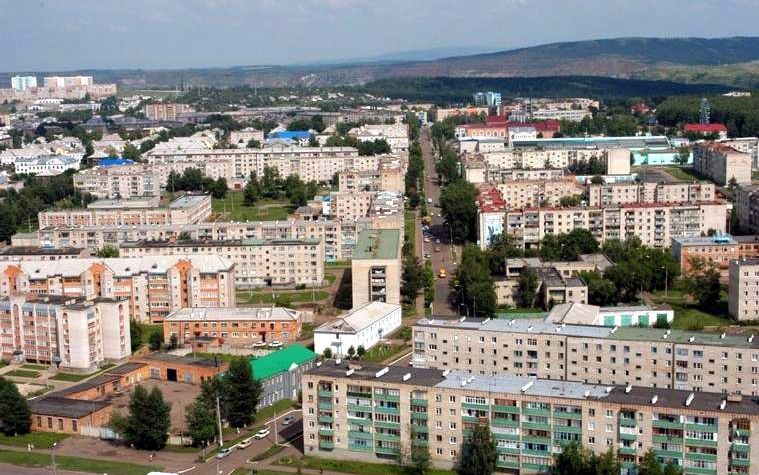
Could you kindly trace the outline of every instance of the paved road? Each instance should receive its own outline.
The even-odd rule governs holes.
[[[5,475],[48,475],[52,474],[52,468],[30,468],[17,466],[8,464],[0,463],[0,474]],[[82,475],[82,472],[76,472],[57,470],[57,475]]]
[[[455,271],[455,263],[453,259],[453,247],[450,240],[450,230],[445,224],[444,219],[440,216],[441,212],[439,206],[440,190],[435,169],[436,160],[430,139],[429,128],[426,127],[422,129],[420,141],[425,169],[425,190],[427,198],[431,198],[432,204],[428,204],[428,209],[432,216],[430,229],[432,235],[429,243],[423,243],[424,253],[430,255],[436,280],[435,291],[435,299],[433,303],[433,314],[438,315],[455,315],[456,311],[451,306],[448,300],[451,276]],[[439,279],[438,274],[441,269],[446,269],[446,279]]]

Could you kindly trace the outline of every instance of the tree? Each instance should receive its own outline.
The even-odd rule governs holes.
[[[143,386],[138,385],[133,392],[128,406],[129,410],[123,435],[125,440],[139,449],[146,450],[160,450],[164,448],[167,440],[170,427],[170,417],[171,405],[164,401],[162,391],[158,387],[154,387],[148,392]]]
[[[364,346],[363,345],[359,345],[356,350],[356,355],[358,359],[361,359],[366,354],[366,350]]]
[[[96,251],[95,256],[99,258],[112,258],[119,257],[119,251],[118,247],[109,244],[105,244],[104,246],[100,248]]]
[[[143,334],[142,327],[136,321],[132,320],[130,323],[130,341],[131,351],[134,352],[138,350],[142,345],[142,340]]]
[[[610,280],[606,279],[601,275],[596,272],[581,272],[577,275],[588,285],[588,300],[591,305],[608,306],[616,305],[619,301],[619,295],[615,284]]]
[[[230,366],[228,371],[224,377],[224,385],[226,390],[225,405],[227,408],[227,420],[232,427],[239,428],[249,425],[252,421],[258,404],[261,391],[261,387],[260,383],[254,379],[251,367],[247,359],[243,357],[236,357],[230,362]]]
[[[591,177],[591,184],[603,184],[604,182],[604,178],[600,175],[593,175],[595,176]]]
[[[591,474],[591,461],[595,456],[591,451],[577,442],[573,442],[562,446],[561,452],[556,455],[553,466],[551,470],[551,475],[578,475]]]
[[[255,202],[259,200],[261,196],[261,187],[258,180],[257,176],[255,172],[251,172],[248,182],[244,188],[243,201],[244,206],[253,206]]]
[[[475,245],[468,245],[463,248],[461,262],[457,269],[451,284],[455,292],[456,305],[465,307],[468,315],[475,317],[491,317],[495,314],[496,298],[493,280],[489,267],[487,255]]]
[[[402,281],[400,291],[401,294],[405,303],[409,304],[413,304],[423,284],[422,277],[422,269],[417,259],[413,254],[403,256]]]
[[[506,271],[505,265],[508,258],[522,257],[523,251],[519,246],[513,236],[505,232],[493,236],[487,251],[489,260],[489,266],[492,274],[501,276],[505,275]]]
[[[720,282],[720,273],[714,264],[708,262],[702,258],[690,258],[691,271],[685,275],[682,282],[684,288],[688,294],[698,302],[699,307],[706,308],[713,306],[719,302],[721,289]]]
[[[249,140],[246,146],[247,148],[260,149],[261,147],[261,142],[255,139],[250,139],[252,140]]]
[[[463,241],[473,238],[476,230],[477,204],[476,204],[477,190],[472,184],[464,181],[457,181],[443,188],[440,199],[440,204],[442,211],[447,223],[451,230],[454,240]]]
[[[326,359],[331,359],[332,357],[332,352],[331,348],[327,347],[328,348],[325,348],[322,354],[323,358]]]
[[[353,359],[356,353],[355,347],[351,345],[348,349],[346,353],[349,359]]]
[[[424,266],[422,273],[422,280],[424,291],[425,306],[429,307],[434,300],[435,294],[435,287],[434,272],[432,268],[432,264],[430,260],[426,260]]]
[[[410,475],[425,475],[431,466],[431,463],[428,446],[420,442],[427,439],[420,439],[418,434],[412,427],[409,432],[411,442],[409,447],[402,447],[400,455],[397,460],[405,474]]]
[[[193,442],[193,446],[204,446],[213,441],[216,435],[216,420],[215,407],[199,397],[193,403],[187,406],[185,418],[189,434]]]
[[[172,334],[170,337],[169,349],[172,350],[176,349],[178,346],[178,338],[176,334]]]
[[[31,428],[31,413],[26,400],[19,392],[16,384],[0,376],[0,431],[7,436],[15,436],[29,433]]]
[[[520,273],[518,284],[519,302],[522,307],[533,308],[537,299],[537,294],[539,283],[537,273],[533,268],[525,267]]]
[[[496,441],[487,423],[475,426],[470,437],[464,440],[461,451],[460,457],[456,466],[456,471],[458,475],[491,475],[496,471],[497,453]]]
[[[154,332],[149,335],[149,347],[151,351],[158,351],[161,347],[163,340],[162,334],[159,332]]]
[[[122,157],[126,159],[132,160],[136,162],[141,159],[141,154],[138,148],[130,143],[126,143],[122,151]]]

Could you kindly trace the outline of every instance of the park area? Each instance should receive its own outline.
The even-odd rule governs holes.
[[[212,209],[213,213],[223,216],[223,220],[236,221],[262,221],[285,220],[294,209],[288,200],[281,200],[263,199],[258,201],[252,206],[244,206],[244,192],[228,192],[224,198],[220,199],[214,198],[212,201]]]

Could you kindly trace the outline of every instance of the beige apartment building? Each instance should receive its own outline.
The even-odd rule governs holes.
[[[104,167],[98,166],[77,172],[73,177],[74,187],[81,192],[88,193],[99,198],[118,199],[128,199],[140,197],[160,197],[161,184],[159,175],[152,167],[139,164],[135,165],[113,166]]]
[[[368,217],[344,222],[329,220],[299,220],[236,222],[204,222],[178,226],[160,225],[112,226],[111,227],[97,226],[70,227],[64,226],[46,227],[32,233],[22,233],[14,235],[12,239],[14,246],[82,247],[94,252],[106,244],[118,246],[124,242],[146,240],[178,240],[181,236],[193,240],[264,239],[318,239],[324,243],[325,262],[350,260],[359,234],[362,230],[383,226],[386,220],[381,217]],[[402,223],[402,213],[399,218]]]
[[[152,103],[144,106],[144,113],[147,118],[151,120],[162,121],[177,121],[179,116],[182,114],[193,111],[191,107],[187,104],[179,103],[172,103],[160,102],[158,103]]]
[[[718,234],[725,234],[728,205],[723,203],[699,203],[697,204],[632,204],[610,207],[531,208],[520,210],[500,211],[503,215],[504,230],[514,236],[528,248],[536,246],[546,235],[568,233],[575,229],[589,229],[600,243],[610,239],[624,240],[633,236],[640,238],[643,244],[658,247],[668,247],[673,237],[697,237],[708,233],[712,230]],[[482,221],[486,219],[495,220],[493,213],[480,213],[480,221],[479,230],[487,229]],[[484,243],[482,235],[477,237]]]
[[[87,258],[52,261],[28,261],[0,263],[0,296],[10,296],[34,294],[50,294],[84,298],[90,300],[101,298],[127,299],[130,317],[140,322],[161,322],[170,312],[187,307],[235,307],[234,263],[219,256],[195,255],[178,256],[147,256],[139,258]]]
[[[107,227],[149,225],[169,225],[174,226],[199,223],[208,219],[211,215],[212,208],[210,195],[185,195],[173,201],[166,207],[156,207],[158,198],[148,199],[114,200],[100,200],[89,204],[87,209],[56,209],[38,212],[38,220],[40,228],[47,227],[74,227],[97,226]]]
[[[752,154],[739,151],[729,146],[713,142],[701,142],[695,144],[693,149],[694,161],[694,167],[697,172],[711,179],[720,186],[727,186],[733,179],[738,185],[751,184]]]
[[[633,385],[602,385],[531,378],[505,374],[483,377],[460,371],[408,368],[328,360],[309,370],[302,378],[304,451],[308,456],[384,463],[397,458],[414,446],[427,447],[433,466],[449,469],[457,463],[469,432],[479,424],[488,424],[496,442],[498,472],[517,474],[548,473],[555,457],[567,442],[580,442],[599,455],[611,450],[618,454],[624,475],[633,475],[635,466],[648,450],[653,450],[660,459],[680,466],[686,475],[756,474],[756,461],[759,456],[759,410],[753,399],[730,393],[692,392]]]
[[[401,248],[402,242],[400,230],[383,229],[381,230],[365,230],[360,233],[358,239],[351,263],[352,273],[352,297],[353,309],[369,302],[384,302],[392,304],[400,304],[401,260]]]
[[[599,384],[630,384],[656,388],[719,392],[734,392],[754,396],[759,395],[759,341],[749,331],[739,334],[726,334],[632,326],[621,327],[555,323],[538,319],[495,319],[487,321],[433,319],[420,319],[413,327],[413,366],[466,371],[474,375],[514,374],[518,376],[543,378]],[[646,319],[648,325],[655,321],[668,321],[672,312],[652,309],[645,314],[623,308],[619,312],[621,322],[636,314],[639,322]],[[615,307],[608,307],[603,310],[608,314]]]
[[[740,227],[742,232],[753,234],[759,234],[759,186],[753,185],[742,185],[734,188],[733,203]]]
[[[312,287],[322,285],[324,278],[324,244],[318,239],[274,239],[268,240],[248,238],[244,239],[214,240],[177,240],[124,242],[120,246],[121,257],[164,256],[196,254],[224,257],[235,265],[235,285],[240,288],[283,287],[283,288],[301,285]]]
[[[547,181],[529,180],[509,181],[504,183],[500,183],[496,185],[508,207],[512,209],[537,207],[542,206],[559,206],[562,198],[578,196],[583,194],[583,189],[571,176],[564,179]]]
[[[730,315],[739,320],[759,320],[759,258],[741,258],[730,261],[729,266],[728,307]]]
[[[382,162],[398,160],[395,156],[359,156],[357,149],[349,147],[299,147],[278,145],[259,149],[213,149],[177,151],[173,150],[153,150],[147,155],[148,163],[157,165],[161,178],[161,183],[165,184],[171,171],[182,173],[189,168],[199,168],[205,176],[215,179],[224,178],[230,183],[241,180],[247,180],[252,172],[261,177],[266,167],[276,168],[282,178],[296,174],[304,181],[326,182],[331,180],[335,174],[345,170],[368,171],[375,171],[379,169]]]
[[[629,182],[619,182],[608,184],[589,184],[588,189],[588,206],[617,206],[625,204],[638,203],[687,203],[710,202],[716,200],[715,184],[708,182],[680,183]]]
[[[369,170],[359,171],[349,170],[341,171],[338,175],[338,192],[345,192],[372,191],[385,191],[404,192],[404,174],[400,166],[395,167],[382,167],[377,170]]]
[[[486,163],[479,157],[467,155],[463,158],[464,164],[464,178],[469,182],[474,184],[493,183],[507,183],[511,181],[522,181],[526,180],[549,181],[574,178],[574,176],[565,174],[564,169],[546,169],[542,168],[534,169],[512,169],[488,167]]]
[[[101,298],[89,301],[79,297],[28,294],[0,297],[0,323],[2,358],[7,361],[14,358],[46,364],[59,364],[62,368],[80,370],[93,370],[106,361],[120,361],[131,355],[129,306],[125,299]]]

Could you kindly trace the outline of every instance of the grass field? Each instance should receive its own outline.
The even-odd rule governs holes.
[[[101,373],[115,366],[115,364],[111,363],[105,363],[97,372],[83,374],[79,373],[70,373],[60,372],[49,378],[50,380],[70,382],[78,382]]]
[[[49,366],[36,364],[22,364],[21,367],[23,369],[37,371],[43,371],[49,368]]]
[[[225,220],[238,221],[259,221],[284,220],[293,211],[293,207],[288,201],[282,200],[261,200],[256,202],[254,206],[249,207],[243,206],[243,192],[239,191],[237,192],[228,192],[224,199],[212,199],[212,211],[215,213],[226,213]]]
[[[384,344],[380,344],[366,352],[366,353],[362,359],[362,361],[373,363],[378,363],[394,356],[399,355],[405,351],[410,349],[410,346],[405,344],[394,344],[388,345]]]
[[[54,444],[63,440],[70,436],[66,434],[39,432],[30,432],[32,433],[16,436],[8,436],[0,433],[0,445],[20,447],[25,447],[29,444],[33,444],[36,449],[50,449]]]
[[[303,323],[301,329],[301,334],[299,338],[300,341],[308,340],[313,338],[314,332],[315,327],[316,329],[316,324],[312,323]]]
[[[672,307],[675,312],[674,320],[672,324],[672,328],[689,330],[699,330],[709,326],[726,326],[735,323],[729,316],[727,306],[727,294],[723,291],[719,302],[712,308],[707,310],[697,308],[695,304],[690,303],[686,294],[676,288],[669,291],[665,298],[663,290],[652,293],[652,301],[657,304],[665,303]]]
[[[162,470],[162,467],[140,465],[131,463],[58,455],[56,459],[57,470],[63,470],[114,475],[144,475],[149,472]],[[42,468],[51,466],[51,455],[42,453],[0,450],[0,463],[6,463],[20,466]]]
[[[237,302],[251,304],[271,304],[276,302],[280,303],[284,303],[288,302],[297,303],[317,301],[321,301],[329,298],[329,293],[325,291],[316,290],[312,292],[311,290],[302,290],[298,291],[259,292],[249,291],[237,291]]]
[[[41,375],[40,372],[36,371],[21,369],[14,369],[4,374],[7,376],[13,377],[30,378],[37,378]]]
[[[268,420],[275,416],[275,414],[280,415],[289,410],[295,405],[295,401],[284,399],[277,402],[270,406],[263,408],[255,414],[255,422],[259,424],[263,424]]]
[[[679,167],[669,166],[664,168],[665,171],[676,179],[685,181],[702,180],[704,177],[697,173],[694,169],[686,167]]]
[[[299,459],[295,459],[287,457],[276,462],[277,465],[306,468],[309,469],[322,469],[329,471],[361,475],[402,475],[405,473],[404,468],[396,464],[382,464],[354,461],[319,458],[308,456],[304,456]],[[426,475],[454,475],[452,471],[436,469],[430,469],[426,471]]]

